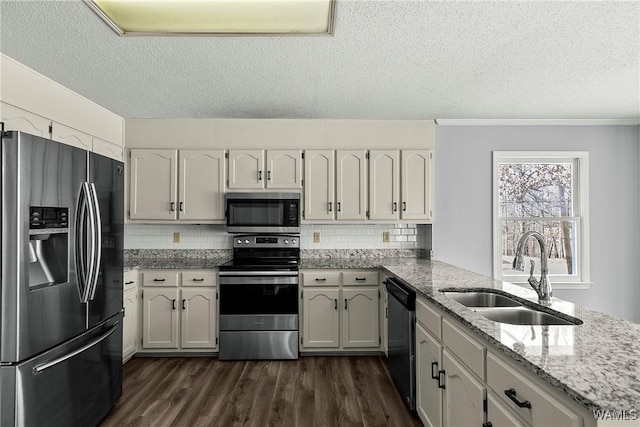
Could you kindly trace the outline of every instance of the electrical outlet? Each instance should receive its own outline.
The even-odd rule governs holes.
[[[180,243],[180,232],[174,232],[173,235],[173,242],[176,243]]]
[[[320,243],[320,232],[314,232],[313,237],[314,244],[315,243]]]
[[[383,234],[383,242],[387,242],[387,244],[390,240],[390,233],[388,231],[384,231]]]

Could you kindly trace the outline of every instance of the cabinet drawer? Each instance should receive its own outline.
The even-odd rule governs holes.
[[[149,270],[141,272],[143,286],[156,286],[173,287],[177,287],[179,282],[178,280],[179,272],[174,270]]]
[[[182,286],[217,286],[217,272],[210,270],[194,270],[192,271],[186,271],[182,273]]]
[[[442,340],[441,323],[442,325],[442,315],[434,309],[430,307],[427,303],[418,298],[416,301],[416,318],[418,322],[419,322],[436,337],[440,340]]]
[[[367,285],[371,285],[378,286],[378,271],[350,271],[348,272],[342,272],[342,286]]]
[[[124,277],[123,290],[126,291],[129,289],[132,289],[136,287],[139,280],[138,275],[138,270],[132,270],[124,273]]]
[[[340,282],[340,273],[336,271],[309,270],[311,271],[304,271],[301,273],[303,286],[307,287],[312,286],[339,286]]]
[[[442,324],[442,340],[445,345],[451,349],[451,351],[477,375],[484,380],[485,376],[485,347],[480,344],[447,319],[443,319]]]
[[[560,402],[554,395],[540,387],[532,381],[523,376],[519,369],[510,366],[504,361],[489,352],[487,358],[487,383],[515,414],[517,413],[533,426],[549,426],[554,425],[570,427],[578,427],[582,425],[582,417]],[[504,393],[508,390],[516,391],[514,398],[521,402],[529,402],[530,408],[525,407],[521,408]]]

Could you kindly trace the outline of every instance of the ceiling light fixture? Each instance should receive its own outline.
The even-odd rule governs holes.
[[[178,36],[285,35],[332,35],[335,12],[335,0],[83,0],[87,5],[117,33],[122,36]]]

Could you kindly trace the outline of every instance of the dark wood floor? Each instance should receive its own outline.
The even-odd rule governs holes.
[[[268,426],[291,427],[379,426],[422,426],[418,418],[408,411],[388,376],[384,357],[341,357],[302,357],[296,361],[246,361],[238,362],[220,361],[214,358],[134,358],[124,365],[123,395],[100,426]]]

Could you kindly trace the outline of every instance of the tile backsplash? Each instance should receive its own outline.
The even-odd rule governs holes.
[[[301,249],[431,249],[431,225],[401,224],[333,224],[329,225],[301,225]],[[138,224],[125,224],[124,249],[231,249],[231,236],[227,233],[224,225]],[[179,233],[180,243],[174,243],[174,233]],[[319,233],[319,243],[314,243],[314,233]],[[384,233],[389,233],[389,242],[383,242]]]

